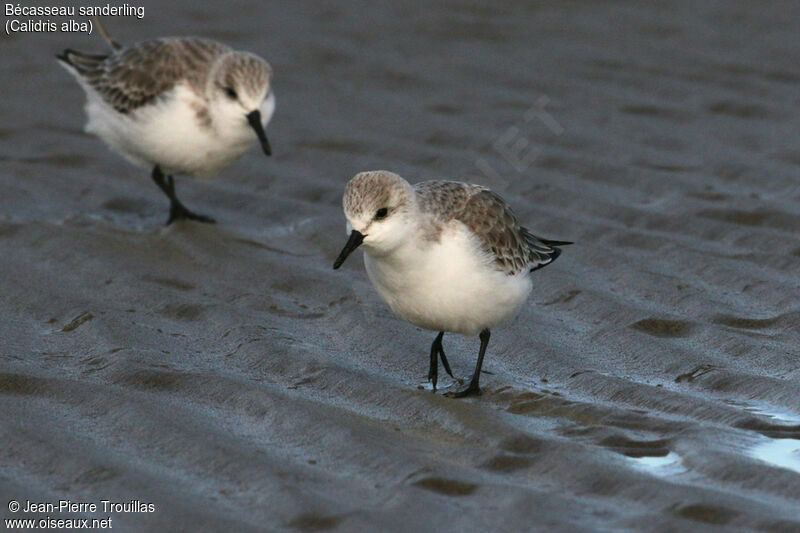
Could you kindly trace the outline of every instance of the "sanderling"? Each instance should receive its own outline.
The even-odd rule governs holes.
[[[333,265],[337,270],[352,251],[363,244],[365,268],[378,293],[394,312],[416,326],[439,332],[431,347],[428,379],[436,390],[439,357],[448,373],[453,376],[441,345],[445,331],[479,337],[481,342],[475,370],[468,387],[448,395],[455,398],[480,393],[479,380],[483,360],[490,336],[490,329],[515,316],[533,288],[529,273],[550,264],[562,253],[558,246],[572,243],[564,241],[552,241],[535,236],[521,226],[503,199],[485,187],[452,181],[428,181],[413,186],[396,174],[386,171],[357,173],[346,186],[343,201],[349,239]]]
[[[275,101],[271,85],[272,70],[269,64],[255,54],[236,50],[215,41],[201,38],[159,38],[124,47],[112,40],[100,25],[100,31],[112,48],[110,54],[92,55],[68,49],[57,56],[61,63],[80,83],[86,94],[87,132],[95,134],[132,163],[152,170],[152,178],[171,201],[168,224],[177,219],[190,219],[214,223],[212,218],[196,214],[185,207],[177,197],[172,174],[185,174],[197,177],[212,177],[240,157],[258,137],[266,156],[272,153],[264,130],[274,111]]]

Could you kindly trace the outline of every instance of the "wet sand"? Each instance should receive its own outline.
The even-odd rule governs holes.
[[[145,20],[111,18],[108,28],[123,42],[183,32],[181,28],[262,54],[276,69],[277,112],[268,130],[275,154],[268,160],[255,148],[215,181],[176,180],[186,206],[217,218],[217,226],[183,222],[164,229],[168,203],[143,171],[129,165],[83,131],[83,93],[52,56],[63,47],[102,50],[98,35],[50,34],[3,36],[0,87],[0,378],[0,494],[5,519],[7,501],[152,501],[155,513],[114,513],[114,531],[398,531],[489,530],[502,531],[800,531],[800,263],[799,11],[795,3],[665,2],[645,6],[627,2],[508,2],[490,7],[466,0],[421,8],[407,1],[320,8],[312,3],[213,2],[165,6],[145,1]],[[517,320],[492,332],[480,399],[449,400],[424,388],[432,333],[416,329],[393,316],[371,288],[358,252],[336,273],[330,267],[345,238],[340,192],[352,173],[387,168],[411,180],[455,177],[489,185],[501,193],[533,232],[574,242],[553,265],[535,273],[535,292]],[[444,346],[457,377],[470,377],[479,341],[448,334]]]

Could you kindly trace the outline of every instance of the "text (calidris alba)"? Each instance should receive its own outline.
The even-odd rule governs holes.
[[[365,249],[364,262],[369,277],[379,294],[395,313],[416,326],[439,332],[431,347],[428,378],[436,391],[439,357],[448,373],[452,376],[442,345],[444,331],[473,336],[478,334],[481,342],[476,366],[469,385],[464,389],[448,395],[455,397],[480,394],[479,379],[491,329],[516,315],[533,288],[529,273],[550,264],[562,252],[557,246],[571,244],[563,241],[552,241],[535,236],[521,226],[504,200],[487,188],[454,181],[428,181],[413,186],[396,174],[386,171],[359,172],[347,185],[342,199],[350,238],[332,267],[337,270],[352,251],[361,245]]]
[[[272,152],[264,130],[274,111],[275,101],[271,85],[272,70],[268,63],[255,54],[236,50],[215,41],[201,38],[160,38],[125,47],[110,38],[100,25],[100,31],[114,49],[108,54],[87,54],[68,49],[57,56],[63,66],[76,77],[86,93],[87,132],[95,134],[131,162],[152,171],[152,178],[171,201],[168,224],[178,219],[190,219],[214,223],[212,218],[193,213],[181,203],[176,194],[173,174],[184,174],[197,177],[212,177],[240,157],[258,139],[267,156]]]

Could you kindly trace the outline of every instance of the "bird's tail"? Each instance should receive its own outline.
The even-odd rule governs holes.
[[[538,240],[545,244],[549,246],[564,246],[574,244],[574,242],[566,241],[559,241],[551,240],[540,238],[537,237]]]
[[[80,74],[84,75],[95,70],[108,56],[106,55],[93,55],[84,53],[70,49],[66,49],[61,53],[55,56],[66,65],[72,68]]]
[[[532,253],[530,272],[548,265],[557,259],[561,253],[561,249],[557,246],[566,246],[574,243],[567,241],[558,241],[541,238],[525,231],[524,235]]]

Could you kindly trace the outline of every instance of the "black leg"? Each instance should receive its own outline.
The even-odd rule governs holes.
[[[170,214],[166,225],[169,225],[176,220],[187,219],[208,223],[215,223],[214,219],[210,217],[194,213],[184,206],[177,197],[175,189],[174,179],[171,175],[165,176],[157,164],[152,171],[152,179],[171,201]]]
[[[447,373],[451,378],[454,377],[451,370],[449,363],[445,355],[442,344],[441,339],[444,333],[445,332],[440,332],[439,343],[438,348],[440,358],[443,365]]]
[[[434,393],[435,392],[438,379],[438,353],[437,344],[440,340],[443,333],[441,331],[432,343],[430,351],[430,361],[429,366],[428,381],[432,383]]]
[[[481,331],[479,336],[481,343],[477,362],[470,384],[463,390],[452,393],[447,393],[447,397],[458,398],[465,397],[471,395],[480,395],[481,391],[479,385],[479,381],[483,360],[490,337],[490,331],[488,328]]]
[[[436,391],[436,387],[438,380],[438,361],[440,356],[447,373],[452,377],[452,372],[443,350],[442,342],[444,331],[440,331],[431,346],[430,357],[430,362],[428,378],[429,382],[432,382],[434,392]]]
[[[151,176],[153,180],[160,189],[171,199],[174,195],[174,190],[171,190],[168,184],[165,176],[158,165],[155,165],[152,172]]]

